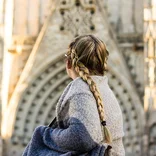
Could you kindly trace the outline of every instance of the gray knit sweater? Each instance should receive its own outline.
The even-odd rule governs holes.
[[[64,91],[59,100],[57,104],[56,111],[57,123],[58,123],[55,127],[51,128],[43,127],[39,127],[36,129],[31,141],[25,150],[22,156],[28,156],[32,155],[34,147],[31,147],[31,142],[36,141],[35,138],[40,138],[40,141],[44,140],[43,141],[51,150],[49,156],[56,155],[64,155],[63,152],[67,156],[72,154],[81,155],[86,155],[83,153],[88,153],[88,151],[92,151],[90,155],[95,156],[99,156],[104,154],[104,143],[102,134],[100,121],[95,99],[88,86],[79,76],[69,84]],[[98,87],[102,96],[103,101],[105,110],[107,125],[111,132],[113,139],[111,154],[111,156],[124,156],[125,154],[122,141],[122,138],[124,134],[123,129],[122,114],[118,103],[113,93],[109,87],[108,83],[108,79],[105,75],[104,77],[100,76],[92,76]],[[102,150],[103,152],[98,152]]]

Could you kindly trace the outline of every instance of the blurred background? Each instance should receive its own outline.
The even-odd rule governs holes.
[[[64,55],[70,42],[75,36],[85,34],[93,34],[104,41],[110,54],[108,62],[109,71],[107,75],[109,78],[109,84],[117,97],[123,114],[125,136],[123,140],[126,152],[126,156],[156,156],[156,0],[62,0],[0,0],[0,76],[1,84],[0,89],[1,95],[0,99],[1,111],[0,121],[1,125],[0,130],[0,156],[21,156],[22,152],[29,141],[35,127],[39,125],[48,125],[55,115],[55,108],[58,99],[66,85],[72,80],[68,78],[65,70]]]

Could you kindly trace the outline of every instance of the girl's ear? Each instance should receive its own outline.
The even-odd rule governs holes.
[[[72,63],[71,59],[68,59],[66,63],[67,63],[67,68],[70,69],[72,68]]]

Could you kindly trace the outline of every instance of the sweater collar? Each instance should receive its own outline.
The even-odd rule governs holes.
[[[104,81],[108,82],[108,78],[105,74],[104,76],[92,75],[91,78],[97,83],[104,82]],[[75,78],[72,82],[72,83],[82,78],[80,77]]]

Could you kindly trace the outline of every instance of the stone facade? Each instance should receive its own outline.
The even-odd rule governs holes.
[[[6,121],[9,121],[7,127],[13,130],[11,138],[5,142],[5,149],[3,155],[12,156],[20,156],[24,148],[29,141],[35,127],[41,124],[47,125],[51,121],[55,114],[55,105],[65,86],[71,81],[68,77],[65,70],[64,57],[63,57],[69,43],[75,36],[83,34],[93,34],[103,40],[106,44],[110,54],[108,62],[109,72],[108,71],[109,83],[119,101],[123,113],[125,137],[123,139],[126,152],[126,156],[142,156],[144,153],[144,140],[145,114],[143,108],[143,92],[144,88],[143,69],[143,40],[142,42],[143,28],[142,18],[143,14],[143,4],[142,0],[132,0],[128,1],[118,0],[66,0],[40,1],[36,0],[32,1],[24,0],[15,0],[14,3],[15,10],[14,14],[13,37],[13,45],[17,48],[18,37],[24,36],[23,46],[21,55],[15,53],[14,62],[15,62],[10,79],[9,102],[7,112],[12,114],[12,121],[9,116]],[[155,125],[153,125],[151,134],[154,135],[155,129]],[[23,19],[21,17],[20,12],[22,12]]]

